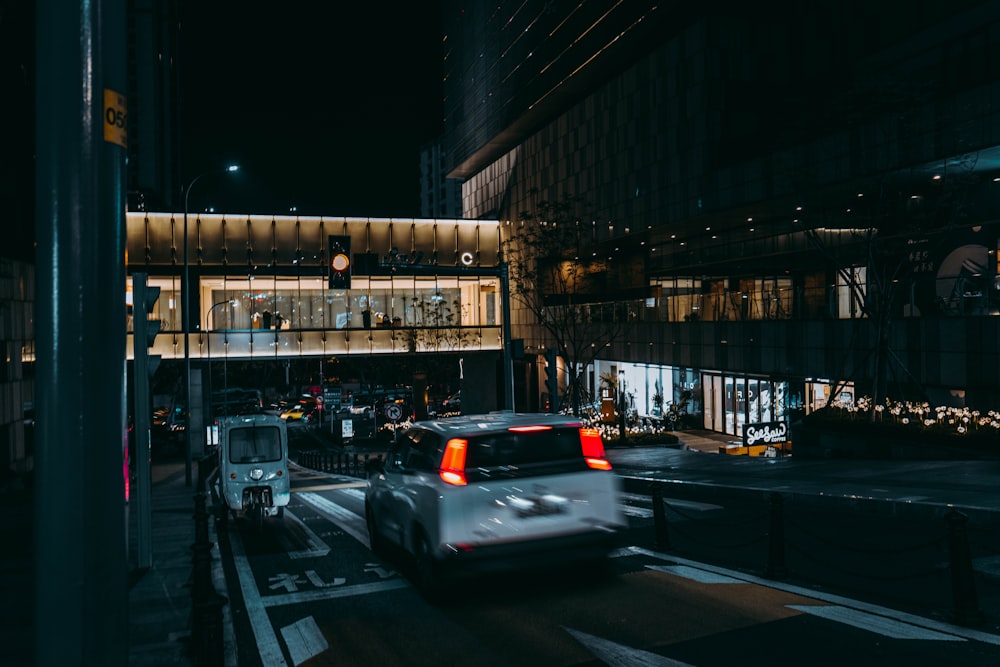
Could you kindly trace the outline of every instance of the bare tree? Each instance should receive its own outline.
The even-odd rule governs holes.
[[[942,242],[962,224],[969,206],[969,193],[979,180],[974,171],[975,156],[967,156],[964,160],[956,163],[940,185],[933,185],[917,196],[912,187],[904,189],[887,176],[882,182],[880,196],[873,201],[863,224],[848,230],[849,241],[841,244],[839,249],[827,244],[816,230],[806,231],[809,241],[824,254],[835,268],[840,281],[849,291],[852,311],[858,313],[852,338],[859,339],[865,327],[874,327],[873,343],[861,362],[867,364],[875,404],[880,404],[887,396],[894,383],[900,399],[906,399],[905,386],[916,387],[916,392],[923,393],[923,389],[891,346],[893,326],[902,313],[912,286],[918,279],[923,251],[914,249],[918,240],[926,246]],[[844,368],[842,380],[837,380],[827,402],[832,403],[847,383],[860,369]]]
[[[627,302],[615,302],[607,296],[617,287],[614,278],[617,273],[610,260],[599,252],[593,221],[578,218],[577,211],[585,206],[578,197],[561,202],[539,201],[534,211],[523,211],[512,224],[501,246],[509,268],[511,298],[528,310],[547,333],[558,356],[562,358],[567,376],[565,395],[575,414],[580,415],[586,392],[582,383],[581,370],[591,364],[606,348],[624,335],[635,316]]]

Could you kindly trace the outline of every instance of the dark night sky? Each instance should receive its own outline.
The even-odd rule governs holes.
[[[381,3],[239,2],[216,0],[207,3],[185,2],[182,26],[183,181],[232,161],[242,165],[239,176],[205,176],[190,192],[190,210],[215,209],[243,213],[285,213],[294,205],[301,214],[419,217],[419,146],[439,135],[441,112],[441,2],[402,0]]]

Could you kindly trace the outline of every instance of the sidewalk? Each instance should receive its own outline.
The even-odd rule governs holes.
[[[4,603],[0,605],[0,643],[3,647],[2,664],[14,667],[34,664],[35,569],[34,520],[33,496],[31,490],[25,487],[20,479],[0,484],[0,510],[4,517],[2,525],[4,530],[3,548],[0,552],[0,596]]]
[[[718,454],[719,446],[734,439],[730,436],[702,431],[676,431],[676,435],[684,446],[680,448],[654,447],[609,450],[608,455],[618,473],[635,482],[654,481],[668,484],[672,493],[709,487],[751,494],[779,492],[789,499],[826,505],[878,505],[881,511],[897,515],[922,515],[940,517],[954,508],[969,517],[970,523],[991,526],[1000,525],[1000,460],[920,460],[798,459],[794,457],[770,458]]]
[[[152,512],[151,521],[152,567],[143,572],[138,569],[137,526],[137,510],[134,499],[129,510],[130,572],[129,603],[129,665],[136,667],[182,667],[196,664],[196,657],[191,649],[193,546],[195,542],[195,497],[198,475],[196,462],[192,464],[192,487],[185,484],[185,463],[153,463],[152,470]],[[215,532],[214,519],[208,516],[209,541],[212,545],[212,579],[216,593],[228,598]],[[223,654],[226,666],[237,664],[229,605],[223,607]]]

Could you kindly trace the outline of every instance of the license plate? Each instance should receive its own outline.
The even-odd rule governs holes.
[[[568,502],[566,498],[548,495],[546,496],[532,496],[512,498],[508,501],[519,519],[543,516],[551,516],[567,512]]]

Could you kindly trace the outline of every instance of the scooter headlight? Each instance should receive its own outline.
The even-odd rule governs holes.
[[[249,474],[250,479],[257,481],[261,480],[264,475],[264,471],[261,467],[257,467],[250,469]]]

